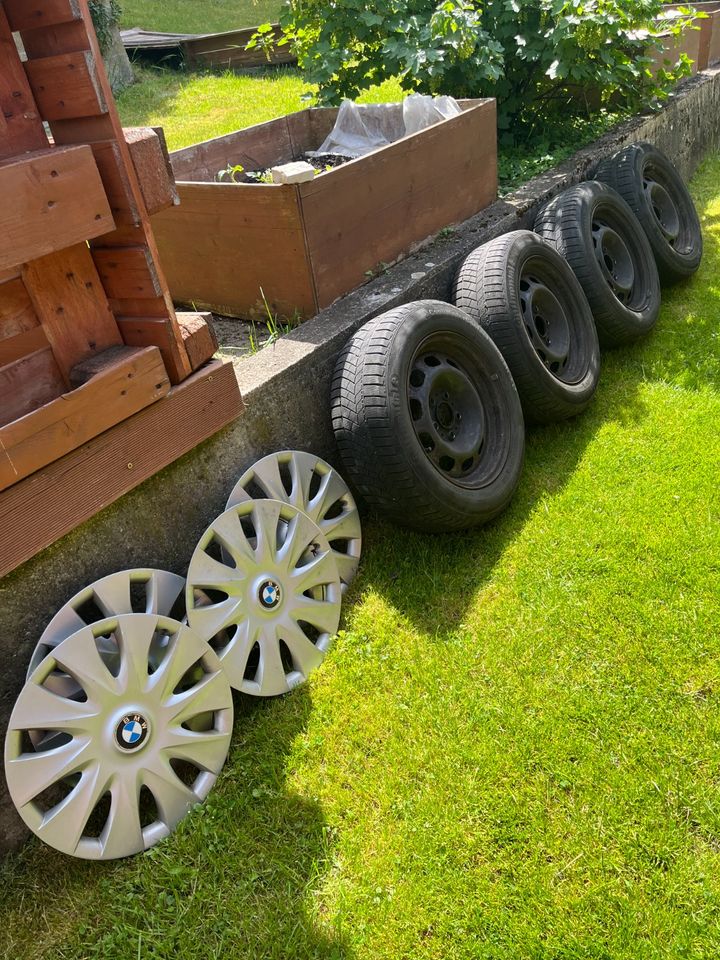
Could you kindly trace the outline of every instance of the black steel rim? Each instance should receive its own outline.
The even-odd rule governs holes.
[[[632,300],[636,285],[636,274],[634,260],[624,237],[603,211],[596,211],[592,224],[592,238],[594,255],[605,281],[618,301],[628,308]]]
[[[474,365],[462,347],[462,342],[450,345],[447,337],[428,340],[418,348],[409,368],[407,390],[410,413],[415,433],[426,456],[438,472],[447,479],[465,486],[477,481],[492,440],[489,436],[487,410],[492,404],[492,399],[472,371]]]
[[[537,274],[535,269],[526,266],[520,275],[519,288],[520,300],[525,329],[535,352],[542,363],[556,378],[562,379],[570,361],[571,351],[571,331],[566,312],[557,296]]]

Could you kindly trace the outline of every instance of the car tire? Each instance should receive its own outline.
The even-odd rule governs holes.
[[[702,259],[703,241],[700,221],[691,196],[682,178],[666,155],[650,143],[635,143],[600,164],[595,178],[609,185],[620,194],[636,215],[648,239],[656,261],[661,281],[668,284],[685,279],[696,272]]]
[[[657,321],[661,300],[659,276],[649,242],[631,208],[612,188],[603,183],[591,181],[575,185],[554,198],[541,212],[536,221],[535,229],[538,234],[551,243],[567,261],[581,284],[593,313],[601,346],[610,347],[626,344],[648,333]]]
[[[509,503],[519,483],[524,459],[524,423],[519,397],[507,365],[487,334],[467,315],[446,302],[422,301],[402,306],[372,320],[351,339],[338,359],[332,385],[332,420],[341,458],[357,493],[380,514],[405,527],[435,533],[458,530],[484,524],[498,515]]]
[[[563,420],[581,413],[591,401],[598,384],[600,368],[600,348],[592,313],[579,282],[566,262],[552,246],[531,231],[521,230],[501,236],[473,251],[463,264],[456,279],[453,298],[456,305],[480,324],[502,353],[517,386],[526,420],[540,423]]]

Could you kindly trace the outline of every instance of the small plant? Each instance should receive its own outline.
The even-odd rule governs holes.
[[[219,171],[216,176],[217,182],[222,182],[226,179],[233,183],[239,183],[238,177],[245,173],[245,170],[243,166],[239,164],[235,165],[229,164],[226,168]]]
[[[245,47],[246,50],[258,49],[262,51],[269,63],[272,61],[272,54],[275,48],[279,44],[276,40],[274,30],[271,24],[265,23],[259,27]],[[284,42],[280,39],[280,46]]]

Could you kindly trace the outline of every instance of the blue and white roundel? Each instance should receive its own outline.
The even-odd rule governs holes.
[[[137,744],[142,739],[143,733],[142,725],[136,720],[132,720],[132,721],[125,723],[122,729],[122,737],[125,743],[132,746]]]
[[[259,592],[261,604],[268,609],[272,609],[277,606],[281,598],[281,592],[278,584],[271,580],[267,580],[262,585]]]
[[[148,733],[148,725],[146,719],[139,714],[131,714],[124,716],[116,728],[115,735],[117,744],[124,750],[133,750],[139,748],[144,742]]]

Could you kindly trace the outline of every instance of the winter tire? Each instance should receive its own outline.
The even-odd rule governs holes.
[[[359,494],[380,513],[406,527],[429,532],[457,530],[482,524],[494,518],[508,505],[518,485],[524,457],[524,424],[519,397],[506,363],[488,335],[468,315],[446,303],[423,301],[405,305],[373,319],[352,338],[339,358],[334,375],[331,400],[333,425],[342,460]]]
[[[552,246],[530,231],[523,230],[504,235],[476,249],[463,263],[455,284],[454,303],[480,324],[500,350],[512,374],[519,393],[526,419],[538,422],[562,420],[581,413],[591,400],[599,380],[600,356],[598,338],[591,310],[579,282],[568,265]]]
[[[602,183],[586,182],[569,188],[549,203],[540,214],[535,225],[536,232],[555,246],[559,253],[565,257],[581,284],[593,313],[601,346],[610,347],[628,343],[646,334],[656,324],[661,300],[659,276],[650,245],[637,219],[628,205],[613,189]]]
[[[637,143],[629,146],[601,164],[595,178],[614,188],[633,210],[649,240],[662,282],[671,283],[690,277],[698,268],[702,259],[703,243],[700,223],[693,201],[683,180],[668,157],[650,143]]]

